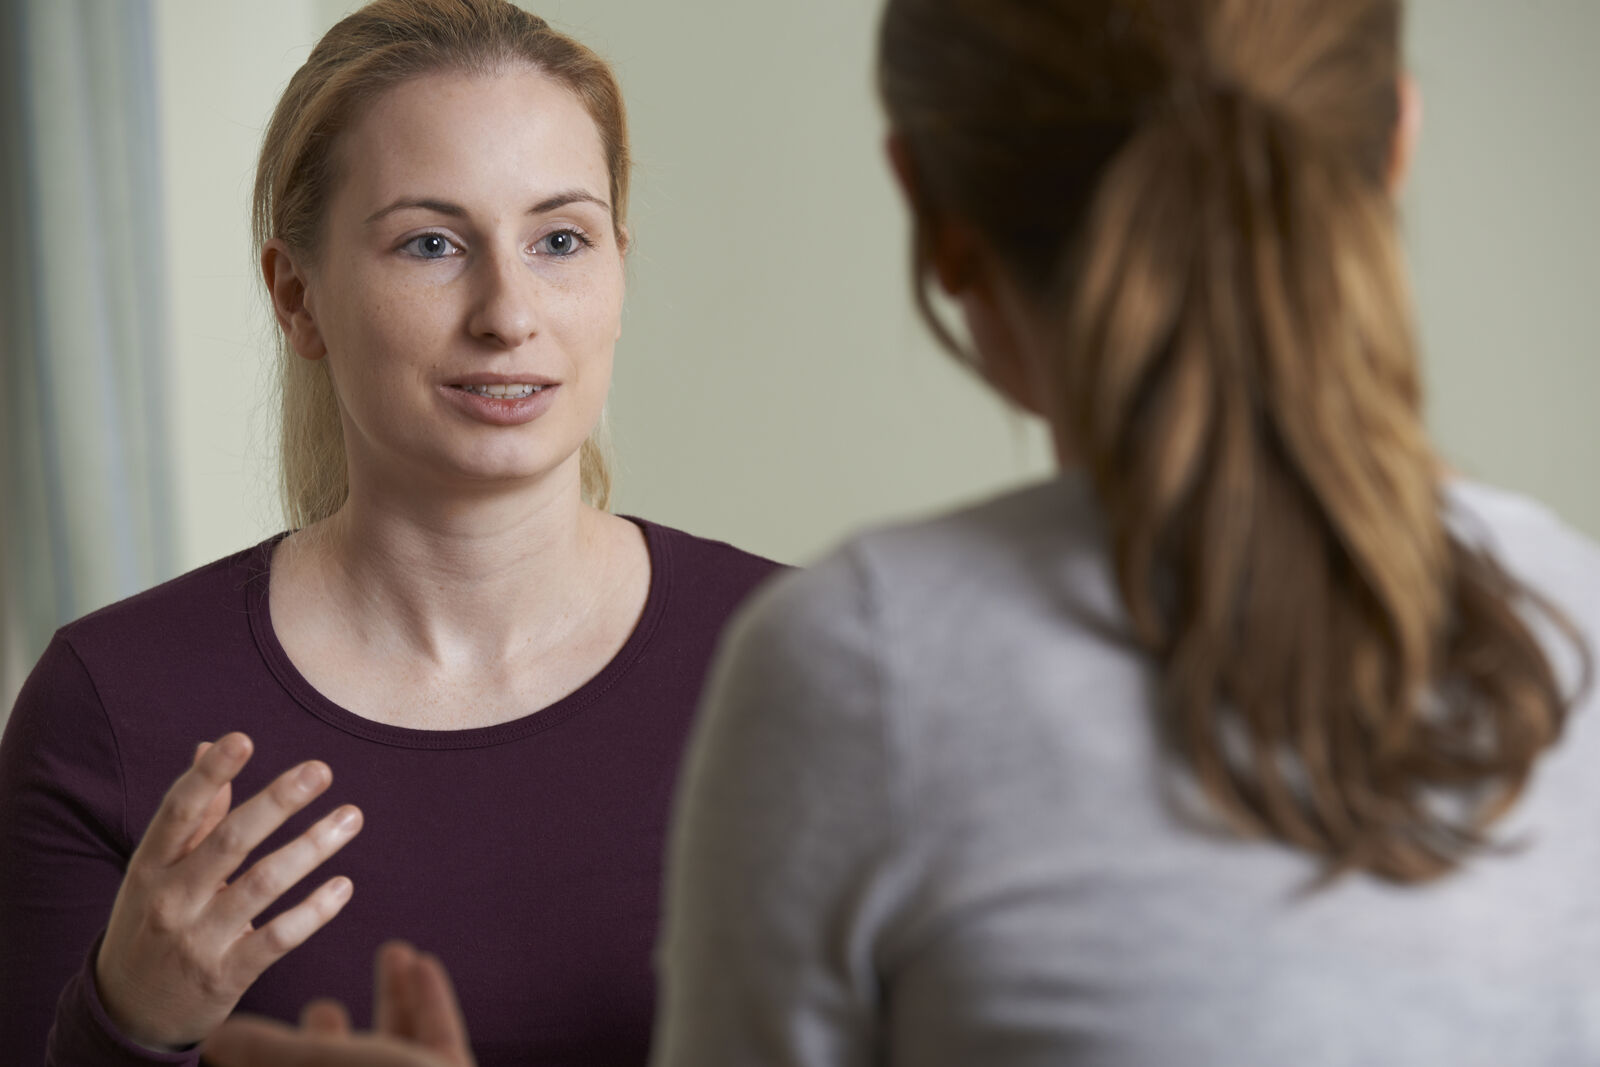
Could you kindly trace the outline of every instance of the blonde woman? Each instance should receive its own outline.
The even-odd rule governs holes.
[[[735,627],[692,744],[671,854],[656,1067],[908,1065],[1562,1065],[1600,1061],[1600,907],[1595,896],[1600,726],[1592,693],[1574,703],[1600,621],[1600,549],[1530,502],[1444,476],[1423,432],[1415,348],[1392,201],[1417,131],[1417,98],[1402,74],[1399,0],[889,0],[879,54],[892,160],[915,218],[917,280],[940,285],[962,309],[973,366],[1003,395],[1050,420],[1063,472],[1051,482],[929,522],[872,532],[757,598]],[[241,1021],[217,1036],[218,1064],[464,1064],[469,1056],[438,962],[396,946],[379,963],[401,996],[387,1035],[352,1039],[326,1004],[300,1036]]]
[[[453,968],[484,1063],[643,1063],[654,1001],[651,967],[669,794],[706,665],[725,618],[774,565],[728,546],[604,511],[608,480],[595,437],[607,394],[623,299],[629,159],[622,101],[610,70],[587,49],[503,0],[379,0],[330,29],[288,86],[266,132],[253,205],[262,269],[283,337],[283,476],[292,531],[63,628],[25,686],[0,748],[0,1046],[8,1063],[91,1064],[198,1063],[197,1044],[236,1008],[290,1020],[313,992],[366,1002],[369,959],[386,936],[424,941]]]

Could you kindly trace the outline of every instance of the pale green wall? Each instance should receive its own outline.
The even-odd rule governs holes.
[[[1593,55],[1600,42],[1600,0],[1421,0],[1412,7],[1412,55],[1427,100],[1423,142],[1406,211],[1431,391],[1430,418],[1443,450],[1465,473],[1534,494],[1592,534],[1600,534],[1600,413],[1600,117],[1600,68]]]
[[[637,240],[613,400],[622,508],[790,560],[805,560],[860,522],[936,508],[1047,470],[1042,436],[1009,416],[934,348],[911,313],[905,278],[905,222],[880,159],[881,126],[869,83],[875,4],[864,0],[770,3],[747,0],[552,0],[539,10],[614,60],[629,100],[638,159],[633,219]],[[1428,103],[1428,125],[1406,209],[1432,386],[1431,416],[1447,453],[1465,470],[1538,494],[1575,522],[1600,534],[1600,498],[1587,471],[1600,436],[1586,408],[1600,385],[1600,366],[1588,354],[1600,323],[1595,296],[1600,138],[1587,112],[1600,95],[1600,77],[1585,53],[1600,40],[1600,4],[1590,0],[1420,0],[1413,16],[1413,54]],[[283,0],[275,5],[159,0],[166,45],[175,321],[185,562],[200,563],[264,535],[277,525],[258,365],[265,353],[264,318],[244,258],[243,212],[255,143],[274,96],[319,31],[350,5],[339,0]]]
[[[158,64],[164,121],[163,138],[173,352],[176,472],[180,561],[189,568],[263,538],[278,526],[268,419],[268,319],[249,252],[248,202],[261,131],[280,91],[325,26],[310,0],[280,0],[267,4],[222,0],[156,0]]]
[[[940,506],[1049,469],[1042,434],[1030,434],[934,346],[912,311],[907,280],[907,227],[881,154],[882,125],[870,87],[875,4],[858,0],[812,0],[808,4],[595,2],[567,0],[547,6],[548,16],[613,59],[625,84],[640,164],[634,217],[638,244],[612,410],[622,468],[621,507],[795,561],[813,555],[861,522]]]

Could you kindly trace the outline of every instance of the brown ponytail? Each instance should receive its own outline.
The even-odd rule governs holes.
[[[1386,176],[1397,112],[1400,7],[1394,0],[1097,0],[1040,4],[891,0],[884,27],[882,79],[889,112],[938,208],[979,225],[1043,308],[1062,317],[1066,339],[1054,374],[1064,432],[1086,465],[1111,529],[1117,581],[1138,640],[1163,663],[1169,732],[1205,796],[1242,832],[1270,835],[1325,858],[1332,869],[1361,868],[1400,882],[1437,877],[1485,842],[1484,828],[1519,795],[1538,755],[1558,737],[1567,708],[1556,676],[1521,614],[1536,604],[1489,556],[1461,542],[1444,523],[1440,469],[1425,435],[1409,304]],[[1067,190],[1038,216],[1017,220],[1010,186]]]

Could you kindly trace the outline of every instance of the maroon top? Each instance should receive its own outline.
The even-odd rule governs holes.
[[[778,565],[720,543],[634,519],[646,532],[653,572],[643,616],[620,652],[590,682],[556,703],[504,724],[460,731],[421,731],[370,722],[330,702],[297,673],[275,636],[267,609],[268,569],[275,538],[79,620],[59,631],[24,686],[0,743],[0,1050],[7,1065],[197,1063],[198,1056],[143,1051],[114,1031],[98,1001],[89,964],[130,855],[172,781],[188,767],[196,744],[237,729],[252,736],[256,753],[234,785],[238,802],[299,761],[318,757],[334,768],[334,786],[261,847],[268,852],[341,803],[355,803],[366,815],[363,832],[258,921],[264,922],[336,873],[352,877],[355,895],[337,918],[266,972],[241,1001],[241,1010],[293,1021],[307,1000],[327,994],[346,1002],[359,1026],[369,1019],[374,951],[385,938],[402,937],[438,954],[453,975],[480,1064],[645,1064],[655,995],[651,964],[670,794],[705,670],[722,626],[736,605]]]

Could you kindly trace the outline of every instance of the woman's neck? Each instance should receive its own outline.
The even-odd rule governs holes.
[[[333,614],[355,629],[363,642],[444,666],[469,659],[487,663],[537,650],[537,646],[557,642],[609,591],[605,580],[615,520],[581,503],[576,484],[547,484],[473,494],[377,493],[355,482],[348,500],[336,514],[290,538],[283,549],[302,557],[292,562],[316,573]]]

